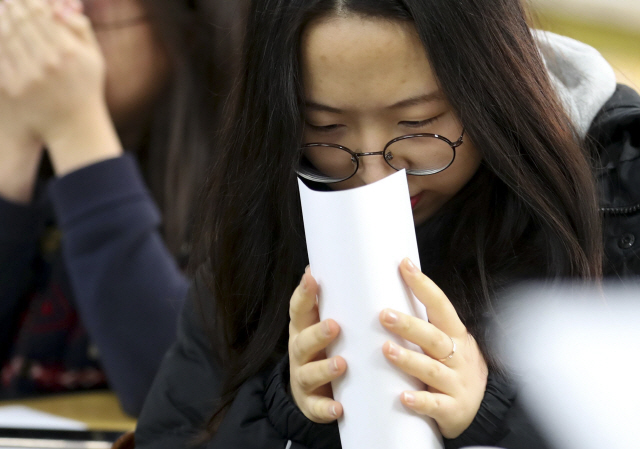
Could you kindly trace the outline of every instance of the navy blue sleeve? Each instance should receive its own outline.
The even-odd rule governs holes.
[[[133,158],[127,155],[98,163],[71,173],[55,181],[48,187],[58,221],[63,234],[63,253],[82,320],[92,340],[96,345],[110,384],[117,394],[125,411],[133,416],[138,414],[165,352],[175,339],[178,317],[188,289],[188,282],[165,245],[158,230],[161,221],[160,214],[148,192]]]
[[[203,438],[207,423],[215,408],[215,399],[219,396],[223,374],[219,363],[214,359],[211,344],[204,326],[202,304],[214,305],[200,276],[196,276],[181,314],[176,341],[167,353],[149,394],[137,423],[135,437],[136,449],[148,449],[201,448],[206,446],[206,441],[202,440],[200,445],[195,444],[199,437]]]
[[[272,396],[265,388],[280,389],[281,385],[276,381],[269,381],[271,371],[268,367],[262,372],[252,377],[242,385],[213,438],[208,437],[204,430],[216,407],[216,398],[219,397],[224,376],[224,367],[212,347],[210,337],[213,329],[205,326],[204,317],[215,314],[214,301],[201,275],[196,277],[182,314],[176,342],[167,353],[137,424],[135,437],[136,449],[172,449],[176,448],[211,449],[324,449],[319,445],[300,445],[294,441],[289,445],[287,436],[274,426],[271,414],[267,409],[272,409],[286,432],[290,414],[280,416],[280,411],[287,411],[285,407],[270,405]],[[308,432],[291,431],[293,435],[313,435]],[[289,424],[297,428],[299,424],[295,419]],[[266,387],[267,383],[274,387]]]
[[[15,315],[19,307],[19,301],[24,294],[29,282],[30,268],[37,250],[40,220],[38,208],[11,203],[0,198],[0,358],[4,357],[10,344],[11,332],[15,323]]]

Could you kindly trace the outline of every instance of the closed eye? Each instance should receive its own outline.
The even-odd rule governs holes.
[[[399,125],[411,128],[420,128],[425,127],[432,124],[438,120],[442,117],[442,115],[421,121],[403,121],[399,122]]]
[[[312,124],[307,122],[306,125],[310,128],[315,131],[322,132],[330,132],[340,128],[344,125],[337,124],[334,124],[321,126]]]

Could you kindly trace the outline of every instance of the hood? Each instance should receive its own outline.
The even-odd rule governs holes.
[[[534,35],[555,89],[574,123],[581,137],[585,137],[594,119],[599,111],[615,92],[617,83],[615,73],[610,65],[597,50],[576,40],[545,31],[533,30]]]

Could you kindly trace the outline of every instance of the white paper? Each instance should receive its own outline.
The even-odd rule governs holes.
[[[399,264],[406,256],[419,265],[419,259],[406,173],[401,171],[368,186],[342,191],[320,192],[309,189],[299,180],[299,185],[311,271],[320,286],[319,308],[321,319],[333,318],[341,327],[341,334],[328,351],[329,356],[342,355],[349,366],[344,377],[332,384],[335,399],[343,405],[345,415],[338,421],[343,449],[442,448],[441,438],[434,421],[409,410],[400,401],[400,394],[406,390],[420,390],[425,388],[417,379],[407,375],[387,361],[382,352],[384,341],[391,340],[415,351],[419,348],[387,331],[379,322],[379,313],[387,307],[427,320],[426,311],[406,286],[399,273]]]
[[[0,408],[0,427],[9,428],[41,429],[64,430],[87,430],[87,425],[81,422],[47,413],[43,412],[24,406],[4,406]]]

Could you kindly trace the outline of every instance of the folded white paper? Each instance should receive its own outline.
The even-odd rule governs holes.
[[[403,390],[424,390],[424,385],[414,378],[405,374],[386,360],[381,348],[387,339],[419,352],[417,347],[387,331],[379,322],[379,313],[387,307],[427,320],[426,311],[406,286],[399,272],[399,264],[406,256],[418,265],[419,259],[406,173],[401,171],[370,185],[350,190],[325,192],[312,191],[299,180],[300,192],[311,272],[319,284],[319,310],[322,319],[333,318],[341,327],[341,334],[328,351],[329,356],[342,355],[349,366],[344,377],[332,384],[335,399],[344,406],[344,416],[338,421],[343,449],[442,448],[441,437],[433,420],[416,414],[402,405],[399,398]]]

